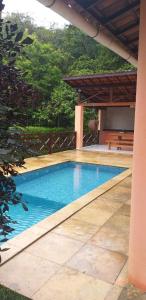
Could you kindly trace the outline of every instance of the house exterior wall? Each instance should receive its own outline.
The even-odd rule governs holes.
[[[130,281],[138,287],[146,292],[146,235],[145,231],[146,227],[146,87],[145,89],[146,83],[146,0],[141,0],[140,19],[139,46],[138,68],[137,77],[136,107],[135,119],[134,142],[133,168],[132,185],[131,213],[130,232],[129,260],[129,277]]]

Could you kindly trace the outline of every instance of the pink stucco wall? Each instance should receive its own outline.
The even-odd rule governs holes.
[[[129,260],[129,277],[130,281],[138,287],[146,291],[146,0],[141,0],[140,27],[139,53],[138,64],[137,89],[136,102],[135,125],[135,139],[134,146],[133,169],[132,192],[131,222],[130,229],[130,237]]]

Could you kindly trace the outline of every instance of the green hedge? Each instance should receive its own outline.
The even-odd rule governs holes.
[[[37,133],[35,134],[42,133],[57,132],[64,132],[71,131],[71,132],[75,130],[72,128],[62,128],[64,127],[55,128],[57,127],[53,128],[44,127],[34,126],[29,126],[25,127],[16,127],[19,128],[26,133],[35,133],[33,134]]]

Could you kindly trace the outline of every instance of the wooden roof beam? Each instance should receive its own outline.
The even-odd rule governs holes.
[[[123,102],[125,101],[121,102],[120,101],[118,102],[101,102],[95,103],[97,102],[93,103],[81,103],[82,106],[87,107],[135,107],[135,102]]]
[[[126,27],[122,29],[119,29],[116,31],[115,32],[116,35],[120,35],[123,34],[128,31],[139,25],[139,21],[137,20],[138,21],[134,22]]]
[[[83,0],[78,0],[78,2],[84,9],[88,9],[95,5],[99,0],[85,0],[87,1]]]
[[[77,103],[83,104],[85,102],[85,103],[90,100],[93,99],[95,98],[93,97],[98,97],[99,93],[98,91],[98,93],[88,96],[84,101],[84,102],[80,102],[80,101]]]
[[[119,72],[115,71],[114,73],[110,73],[94,74],[84,75],[72,76],[68,76],[63,78],[65,82],[66,81],[69,82],[73,80],[81,80],[88,79],[86,80],[91,79],[99,79],[108,78],[113,79],[119,77],[120,77],[120,79],[126,76],[126,80],[129,76],[137,76],[137,72],[135,71],[124,71]]]
[[[93,88],[93,89],[100,88],[98,89],[103,88],[107,89],[111,87],[114,88],[119,88],[117,87],[123,88],[121,87],[126,88],[136,88],[136,81],[134,82],[130,82],[130,79],[129,82],[122,83],[118,82],[120,83],[114,83],[110,82],[112,83],[99,84],[101,83],[97,84],[90,84],[89,86],[87,82],[87,84],[79,85],[81,84],[75,85],[69,84],[74,88],[81,89],[82,92],[82,88],[83,89],[87,90]],[[128,82],[128,79],[127,80]]]
[[[104,19],[102,24],[105,25],[111,21],[113,21],[118,18],[120,17],[132,9],[136,8],[139,4],[139,0],[135,0],[134,2],[121,9],[117,12],[110,16],[110,17]]]
[[[113,87],[110,87],[109,90],[109,97],[111,103],[113,100]]]
[[[139,37],[138,36],[134,38],[125,42],[128,44],[130,44],[138,41]]]

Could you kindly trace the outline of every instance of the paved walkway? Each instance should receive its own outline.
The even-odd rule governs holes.
[[[97,144],[97,145],[86,146],[80,149],[88,151],[100,152],[113,153],[132,155],[133,153],[133,151],[132,151],[130,147],[129,150],[118,149],[118,151],[116,147],[112,147],[112,149],[110,149],[109,150],[108,145],[101,145]]]
[[[123,287],[128,284],[127,275],[128,243],[130,203],[131,178],[127,177],[126,179],[102,195],[48,233],[15,257],[3,265],[0,270],[0,283],[34,300],[108,300],[127,299],[122,297]],[[113,154],[104,154],[86,153],[79,151],[70,151],[53,155],[43,158],[27,160],[27,165],[29,169],[44,165],[50,160],[59,160],[61,156],[67,159],[100,163],[130,167],[132,158],[128,156]]]

